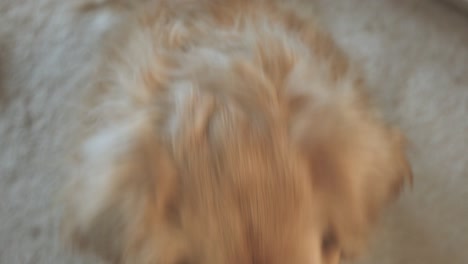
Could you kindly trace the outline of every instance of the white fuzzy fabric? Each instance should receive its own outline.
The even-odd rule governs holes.
[[[377,264],[463,264],[468,263],[468,143],[468,18],[438,1],[408,0],[403,1],[385,0],[308,0],[316,5],[316,12],[343,48],[348,51],[353,59],[361,63],[373,88],[372,92],[389,119],[400,125],[409,137],[411,145],[411,157],[415,175],[415,185],[388,213],[377,233],[370,252],[361,263]],[[93,66],[93,53],[103,29],[113,21],[104,14],[99,17],[77,15],[72,8],[79,0],[0,0],[0,264],[27,264],[98,263],[90,258],[70,254],[62,247],[58,231],[58,211],[55,206],[57,191],[69,174],[63,155],[70,146],[74,128],[81,121],[76,118],[76,111],[80,106],[76,100],[87,83],[87,77]]]
[[[446,0],[444,1],[448,1],[448,2],[453,4],[457,6],[456,7],[461,9],[462,12],[467,12],[468,14],[468,0]]]

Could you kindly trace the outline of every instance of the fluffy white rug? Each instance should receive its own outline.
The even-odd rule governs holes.
[[[388,213],[377,233],[370,252],[361,263],[398,264],[413,264],[468,263],[468,204],[468,61],[468,18],[458,11],[438,2],[417,0],[396,1],[388,0],[304,0],[316,5],[315,11],[323,25],[329,29],[343,48],[348,51],[353,59],[361,63],[373,88],[372,92],[390,120],[399,124],[408,135],[411,143],[411,156],[415,174],[415,185]],[[77,124],[76,111],[79,107],[76,98],[86,85],[88,73],[92,71],[93,57],[102,29],[108,21],[106,17],[78,16],[72,8],[79,0],[0,0],[0,264],[27,264],[98,263],[90,258],[73,256],[62,247],[57,228],[58,213],[54,203],[57,191],[69,173],[63,155],[71,144],[68,140]]]

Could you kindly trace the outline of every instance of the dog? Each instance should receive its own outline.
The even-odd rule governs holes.
[[[359,73],[328,35],[293,11],[268,0],[154,0],[137,6],[105,36],[99,65],[93,85],[84,101],[87,106],[85,129],[71,182],[64,190],[63,232],[65,239],[78,249],[94,253],[110,263],[153,264],[262,264],[286,263],[333,264],[358,257],[364,250],[372,230],[385,207],[398,196],[405,182],[411,181],[411,170],[405,154],[405,139],[398,129],[384,121],[366,94],[366,85]]]

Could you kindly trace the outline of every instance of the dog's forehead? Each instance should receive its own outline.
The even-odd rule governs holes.
[[[254,263],[277,263],[273,260],[269,261],[268,258],[279,254],[288,255],[290,259],[296,256],[295,249],[291,247],[299,239],[305,239],[311,221],[312,201],[311,187],[304,172],[300,170],[295,162],[291,162],[292,157],[275,157],[270,148],[256,153],[245,151],[245,147],[233,156],[226,153],[218,154],[216,162],[207,162],[203,173],[198,174],[190,178],[197,179],[186,187],[192,189],[186,193],[186,228],[191,229],[189,233],[195,241],[200,251],[220,251],[224,253],[218,258],[228,258],[220,263],[250,263],[251,259],[260,258]],[[247,262],[243,258],[249,258]]]
[[[248,191],[235,194],[226,193],[220,197],[215,197],[216,201],[214,206],[201,205],[196,212],[187,215],[190,224],[188,233],[190,242],[190,250],[194,250],[196,255],[201,254],[202,259],[206,258],[207,263],[248,263],[282,263],[286,262],[297,263],[305,263],[293,260],[307,257],[307,252],[301,251],[304,244],[308,242],[309,236],[313,234],[313,228],[310,204],[297,198],[292,198],[280,193],[272,195],[257,189],[256,193]]]
[[[305,239],[312,207],[312,194],[307,163],[297,147],[289,138],[287,120],[280,118],[267,119],[262,115],[253,115],[234,100],[224,97],[213,97],[210,93],[184,93],[179,117],[181,122],[176,126],[176,131],[173,141],[177,150],[175,157],[182,184],[181,197],[181,211],[182,225],[194,251],[210,255],[206,263],[213,263],[212,259],[219,259],[218,263],[251,263],[254,259],[256,263],[278,263],[274,259],[267,260],[277,254],[289,255],[289,260],[295,256],[293,244],[299,239]],[[212,252],[218,252],[216,257]]]
[[[189,191],[196,191],[200,197],[223,197],[227,200],[232,199],[238,203],[248,204],[252,201],[259,203],[271,203],[276,200],[285,201],[302,198],[309,183],[307,162],[303,158],[300,152],[284,137],[275,133],[268,126],[259,129],[248,124],[238,123],[221,129],[220,134],[212,130],[206,131],[205,135],[186,146],[184,158],[178,163],[186,176],[182,175]],[[218,203],[224,201],[218,199]]]

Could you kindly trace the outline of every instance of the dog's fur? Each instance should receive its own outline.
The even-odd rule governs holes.
[[[404,152],[404,140],[397,130],[387,125],[378,116],[364,93],[365,85],[353,70],[346,58],[327,36],[295,15],[265,0],[165,0],[150,1],[133,11],[108,37],[103,50],[103,58],[90,99],[91,135],[80,154],[75,178],[66,192],[66,207],[63,223],[65,234],[80,248],[91,250],[113,263],[155,264],[198,263],[211,264],[266,263],[337,263],[340,258],[352,258],[360,252],[382,208],[398,193],[403,182],[411,176]]]

